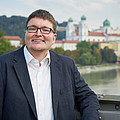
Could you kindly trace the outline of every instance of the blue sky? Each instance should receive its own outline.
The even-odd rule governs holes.
[[[66,21],[71,17],[77,24],[80,20],[82,15],[85,15],[87,19],[87,23],[89,28],[98,28],[103,25],[103,21],[106,19],[108,19],[110,21],[111,25],[114,29],[118,27],[120,28],[120,0],[1,0],[0,5],[0,16],[5,15],[8,17],[13,16],[11,15],[22,16],[27,17],[31,12],[37,9],[44,9],[50,11],[58,22],[60,23],[64,21]]]

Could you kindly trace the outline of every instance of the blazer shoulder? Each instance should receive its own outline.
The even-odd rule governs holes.
[[[0,63],[9,62],[14,59],[15,55],[19,55],[19,57],[21,52],[22,54],[23,48],[23,47],[15,51],[11,52],[1,55],[0,56]]]

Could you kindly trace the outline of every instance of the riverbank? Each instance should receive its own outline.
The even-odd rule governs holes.
[[[120,65],[112,64],[104,64],[106,65],[102,65],[90,66],[78,66],[78,69],[81,74],[87,74],[93,72],[105,71],[115,69],[120,69]]]

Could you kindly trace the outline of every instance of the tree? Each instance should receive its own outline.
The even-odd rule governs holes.
[[[108,49],[108,58],[109,56],[108,62],[111,63],[112,63],[117,61],[118,60],[114,58],[117,58],[115,54],[113,49]]]
[[[98,50],[99,48],[99,43],[93,43],[91,46],[91,47],[93,50],[95,46]]]
[[[79,42],[76,47],[78,47],[76,48],[80,51],[80,55],[82,55],[82,54],[87,52],[91,52],[91,44],[89,42],[83,41],[81,42]]]
[[[54,49],[51,50],[59,54],[63,55],[64,53],[64,52],[63,48],[59,47],[57,47]]]
[[[11,46],[9,41],[7,41],[3,38],[0,38],[0,55],[7,53],[10,47]]]
[[[79,63],[82,65],[92,65],[96,64],[96,58],[89,52],[85,53],[84,53],[80,56],[79,61]]]
[[[85,48],[89,50],[91,49],[91,45],[90,42],[82,41],[83,42],[79,42],[76,47],[77,47],[77,49],[81,48]]]
[[[110,48],[106,47],[102,50],[101,48],[102,60],[104,62],[112,63],[117,61],[117,57],[116,54],[115,54],[113,49],[108,49]]]
[[[5,32],[4,31],[0,29],[0,37],[4,36],[5,34]]]
[[[15,47],[16,46],[11,46],[8,48],[8,52],[11,52],[19,49],[20,47],[21,46]]]
[[[20,46],[26,45],[25,44],[25,40],[21,40],[20,42]]]
[[[102,56],[100,50],[95,47],[93,47],[92,50],[92,54],[96,59],[97,64],[101,63],[102,61]]]
[[[108,60],[107,48],[108,49],[110,48],[106,47],[103,49],[101,49],[102,61],[103,62],[107,62]]]
[[[64,52],[64,56],[65,55],[73,59],[76,64],[79,62],[79,56],[80,58],[79,50],[69,51],[71,50],[67,50]]]

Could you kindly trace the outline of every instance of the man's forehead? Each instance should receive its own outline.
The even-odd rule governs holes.
[[[37,26],[46,26],[53,27],[53,25],[49,20],[36,17],[32,18],[31,18],[28,23],[28,26],[32,25]]]

